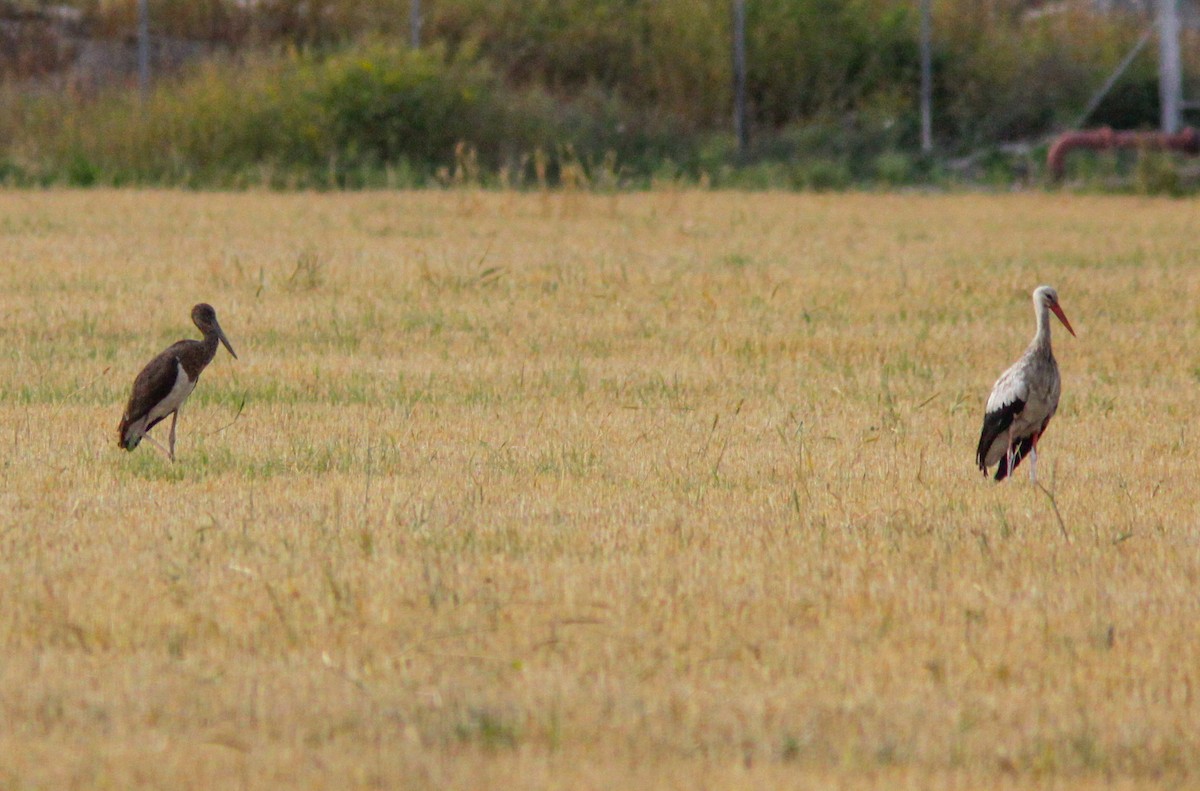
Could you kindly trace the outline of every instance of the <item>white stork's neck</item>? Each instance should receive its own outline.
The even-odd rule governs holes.
[[[1034,302],[1037,324],[1036,333],[1030,345],[1031,350],[1049,356],[1051,352],[1051,336],[1049,303],[1044,299],[1035,297]]]

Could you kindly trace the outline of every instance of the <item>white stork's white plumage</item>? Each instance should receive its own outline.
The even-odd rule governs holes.
[[[1037,444],[1057,409],[1061,385],[1058,367],[1052,352],[1049,315],[1052,311],[1071,334],[1076,335],[1059,305],[1057,292],[1053,287],[1042,285],[1032,293],[1037,322],[1036,334],[1021,358],[1002,374],[996,382],[987,403],[977,454],[977,464],[985,476],[992,465],[998,465],[994,478],[999,481],[1008,476],[1026,455],[1031,456],[1030,479],[1036,481]]]

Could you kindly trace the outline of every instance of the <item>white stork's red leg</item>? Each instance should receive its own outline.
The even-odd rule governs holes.
[[[1040,437],[1041,432],[1034,432],[1031,438],[1030,461],[1030,473],[1031,483],[1036,483],[1037,444]]]
[[[1010,476],[1014,468],[1014,456],[1013,433],[1013,427],[1011,424],[1008,430],[1008,441],[1006,453],[1007,472]]]

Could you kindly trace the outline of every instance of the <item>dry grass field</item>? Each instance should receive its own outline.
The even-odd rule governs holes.
[[[1054,195],[818,196],[676,192],[630,195],[444,193],[300,195],[93,191],[0,193],[0,789],[521,788],[1193,788],[1200,778],[1200,236],[1195,202]],[[996,378],[1034,333],[1030,290],[1055,284],[1079,338],[1054,334],[1064,381],[1061,410],[1043,442],[1037,489],[1022,466],[1011,482],[984,481],[973,464],[984,399]],[[211,302],[241,359],[219,352],[181,415],[176,465],[145,443],[132,454],[117,449],[115,431],[134,374],[172,340],[198,336],[187,315],[196,301]]]

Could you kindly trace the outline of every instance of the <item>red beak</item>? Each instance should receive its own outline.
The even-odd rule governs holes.
[[[1057,303],[1049,304],[1050,308],[1072,336],[1076,336],[1076,335],[1063,311]]]

